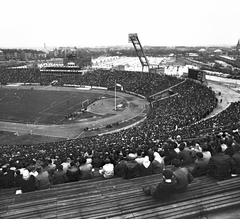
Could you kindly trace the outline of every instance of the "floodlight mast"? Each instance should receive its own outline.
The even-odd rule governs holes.
[[[134,34],[129,34],[129,42],[133,44],[134,48],[139,59],[142,66],[142,73],[144,69],[144,67],[147,67],[147,71],[149,72],[149,66],[150,68],[149,62],[145,54],[142,46],[139,40],[137,33],[132,33]]]

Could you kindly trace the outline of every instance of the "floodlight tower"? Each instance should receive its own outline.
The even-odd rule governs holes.
[[[135,49],[137,55],[141,63],[142,67],[142,72],[144,69],[144,67],[148,67],[147,68],[149,72],[149,62],[145,54],[142,46],[139,40],[137,33],[132,33],[134,34],[129,34],[129,42],[132,43]]]

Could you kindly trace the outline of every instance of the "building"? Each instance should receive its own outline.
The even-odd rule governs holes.
[[[19,49],[3,49],[2,53],[3,51],[4,60],[8,61],[9,60],[16,60],[20,61],[35,60],[42,59],[46,58],[46,54],[44,52],[30,49],[23,49],[25,50]]]
[[[236,59],[230,57],[224,56],[218,56],[217,58],[220,60],[225,62],[233,66],[234,67],[240,68],[240,61],[237,57]]]
[[[216,49],[215,51],[214,49],[214,54],[221,55],[223,54],[223,51],[220,49]]]
[[[63,66],[59,67],[55,66],[47,66],[49,67],[44,67],[40,69],[41,74],[44,75],[53,75],[60,76],[60,77],[64,75],[70,75],[74,74],[73,75],[77,74],[81,75],[85,72],[82,70],[77,66]]]
[[[46,75],[56,75],[60,76],[72,74],[76,74],[83,75],[87,68],[92,66],[92,62],[91,57],[85,57],[87,58],[82,57],[78,57],[74,55],[71,54],[67,56],[63,60],[63,66],[46,66],[41,68],[40,70],[41,74]]]
[[[202,48],[197,52],[202,53],[206,53],[206,49],[204,48]]]
[[[63,62],[64,66],[68,66],[69,64],[70,63],[74,63],[76,67],[77,66],[82,69],[86,69],[87,67],[91,67],[92,65],[92,61],[91,57],[78,57],[74,55],[70,54],[71,55],[66,56],[66,58],[64,58]]]
[[[165,74],[165,66],[159,66],[155,68],[149,68],[149,72],[152,73],[156,73],[161,75]]]
[[[111,68],[114,70],[124,71],[125,69],[125,65],[116,65]]]

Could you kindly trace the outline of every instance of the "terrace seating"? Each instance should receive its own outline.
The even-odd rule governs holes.
[[[194,179],[185,193],[175,195],[172,199],[167,202],[158,202],[151,197],[146,197],[143,193],[141,187],[145,185],[157,184],[161,175],[153,175],[148,177],[138,178],[130,180],[124,180],[120,178],[105,180],[96,179],[88,181],[82,181],[54,186],[49,190],[37,191],[20,195],[15,195],[15,189],[0,190],[0,218],[102,218],[152,218],[156,217],[165,218],[191,218],[200,215],[204,215],[215,211],[240,205],[239,184],[240,178],[235,178],[219,182],[205,176],[200,178]],[[64,153],[73,149],[78,145],[96,145],[100,148],[107,143],[107,149],[112,147],[111,143],[119,142],[120,145],[129,145],[128,139],[137,136],[141,136],[143,143],[146,138],[145,134],[154,132],[161,136],[159,132],[159,127],[156,126],[157,116],[161,115],[156,107],[154,114],[146,124],[146,130],[141,129],[137,130],[134,129],[108,136],[99,137],[98,142],[95,144],[95,139],[78,140],[71,140],[60,143],[39,144],[34,147],[30,148],[33,151],[28,151],[29,147],[24,147],[12,146],[11,151],[21,151],[22,154],[38,155],[39,150],[58,149],[63,149]],[[154,91],[141,91],[139,87],[135,87],[134,91],[138,91],[143,94],[150,94]],[[110,84],[114,85],[114,77],[110,75],[106,74]],[[167,116],[164,121],[170,121],[170,125],[174,124]],[[7,145],[2,152],[10,150]],[[180,111],[180,104],[175,105]],[[167,112],[173,107],[166,107]],[[135,145],[135,141],[132,141],[130,146]],[[127,131],[130,137],[125,137]],[[163,110],[163,106],[158,108]],[[174,132],[179,133],[179,129]],[[46,157],[46,153],[41,156]],[[176,128],[175,124],[172,128]],[[184,134],[181,129],[181,134]],[[200,108],[205,109],[205,107]]]
[[[144,185],[150,185],[158,183],[161,174],[127,180],[120,178],[96,181],[89,180],[72,183],[56,185],[48,190],[36,191],[19,195],[15,195],[15,189],[3,190],[0,191],[0,217],[8,219],[19,218],[99,218],[188,218],[192,218],[196,216],[210,213],[215,211],[240,205],[240,196],[239,192],[240,186],[240,178],[234,178],[219,182],[207,176],[194,179],[185,193],[177,194],[167,202],[159,202],[150,197],[144,195],[141,188]]]
[[[230,208],[239,207],[240,203],[240,196],[239,191],[230,191],[230,192],[214,195],[209,196],[201,198],[194,200],[184,201],[177,204],[169,204],[165,206],[162,206],[147,210],[135,212],[134,213],[124,214],[120,216],[112,217],[108,218],[114,219],[118,219],[125,218],[132,219],[163,218],[172,218],[170,219],[177,218],[201,218],[211,213],[212,214],[216,212],[225,210]]]

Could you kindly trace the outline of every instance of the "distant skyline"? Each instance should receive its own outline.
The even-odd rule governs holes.
[[[240,38],[240,0],[146,0],[71,0],[67,1],[59,0],[1,0],[1,10],[0,17],[1,21],[0,34],[0,48],[44,48],[44,43],[49,47],[71,46],[82,47],[94,47],[124,45],[128,45],[128,33],[137,33],[142,45],[155,46],[221,46],[223,45],[234,46]]]

